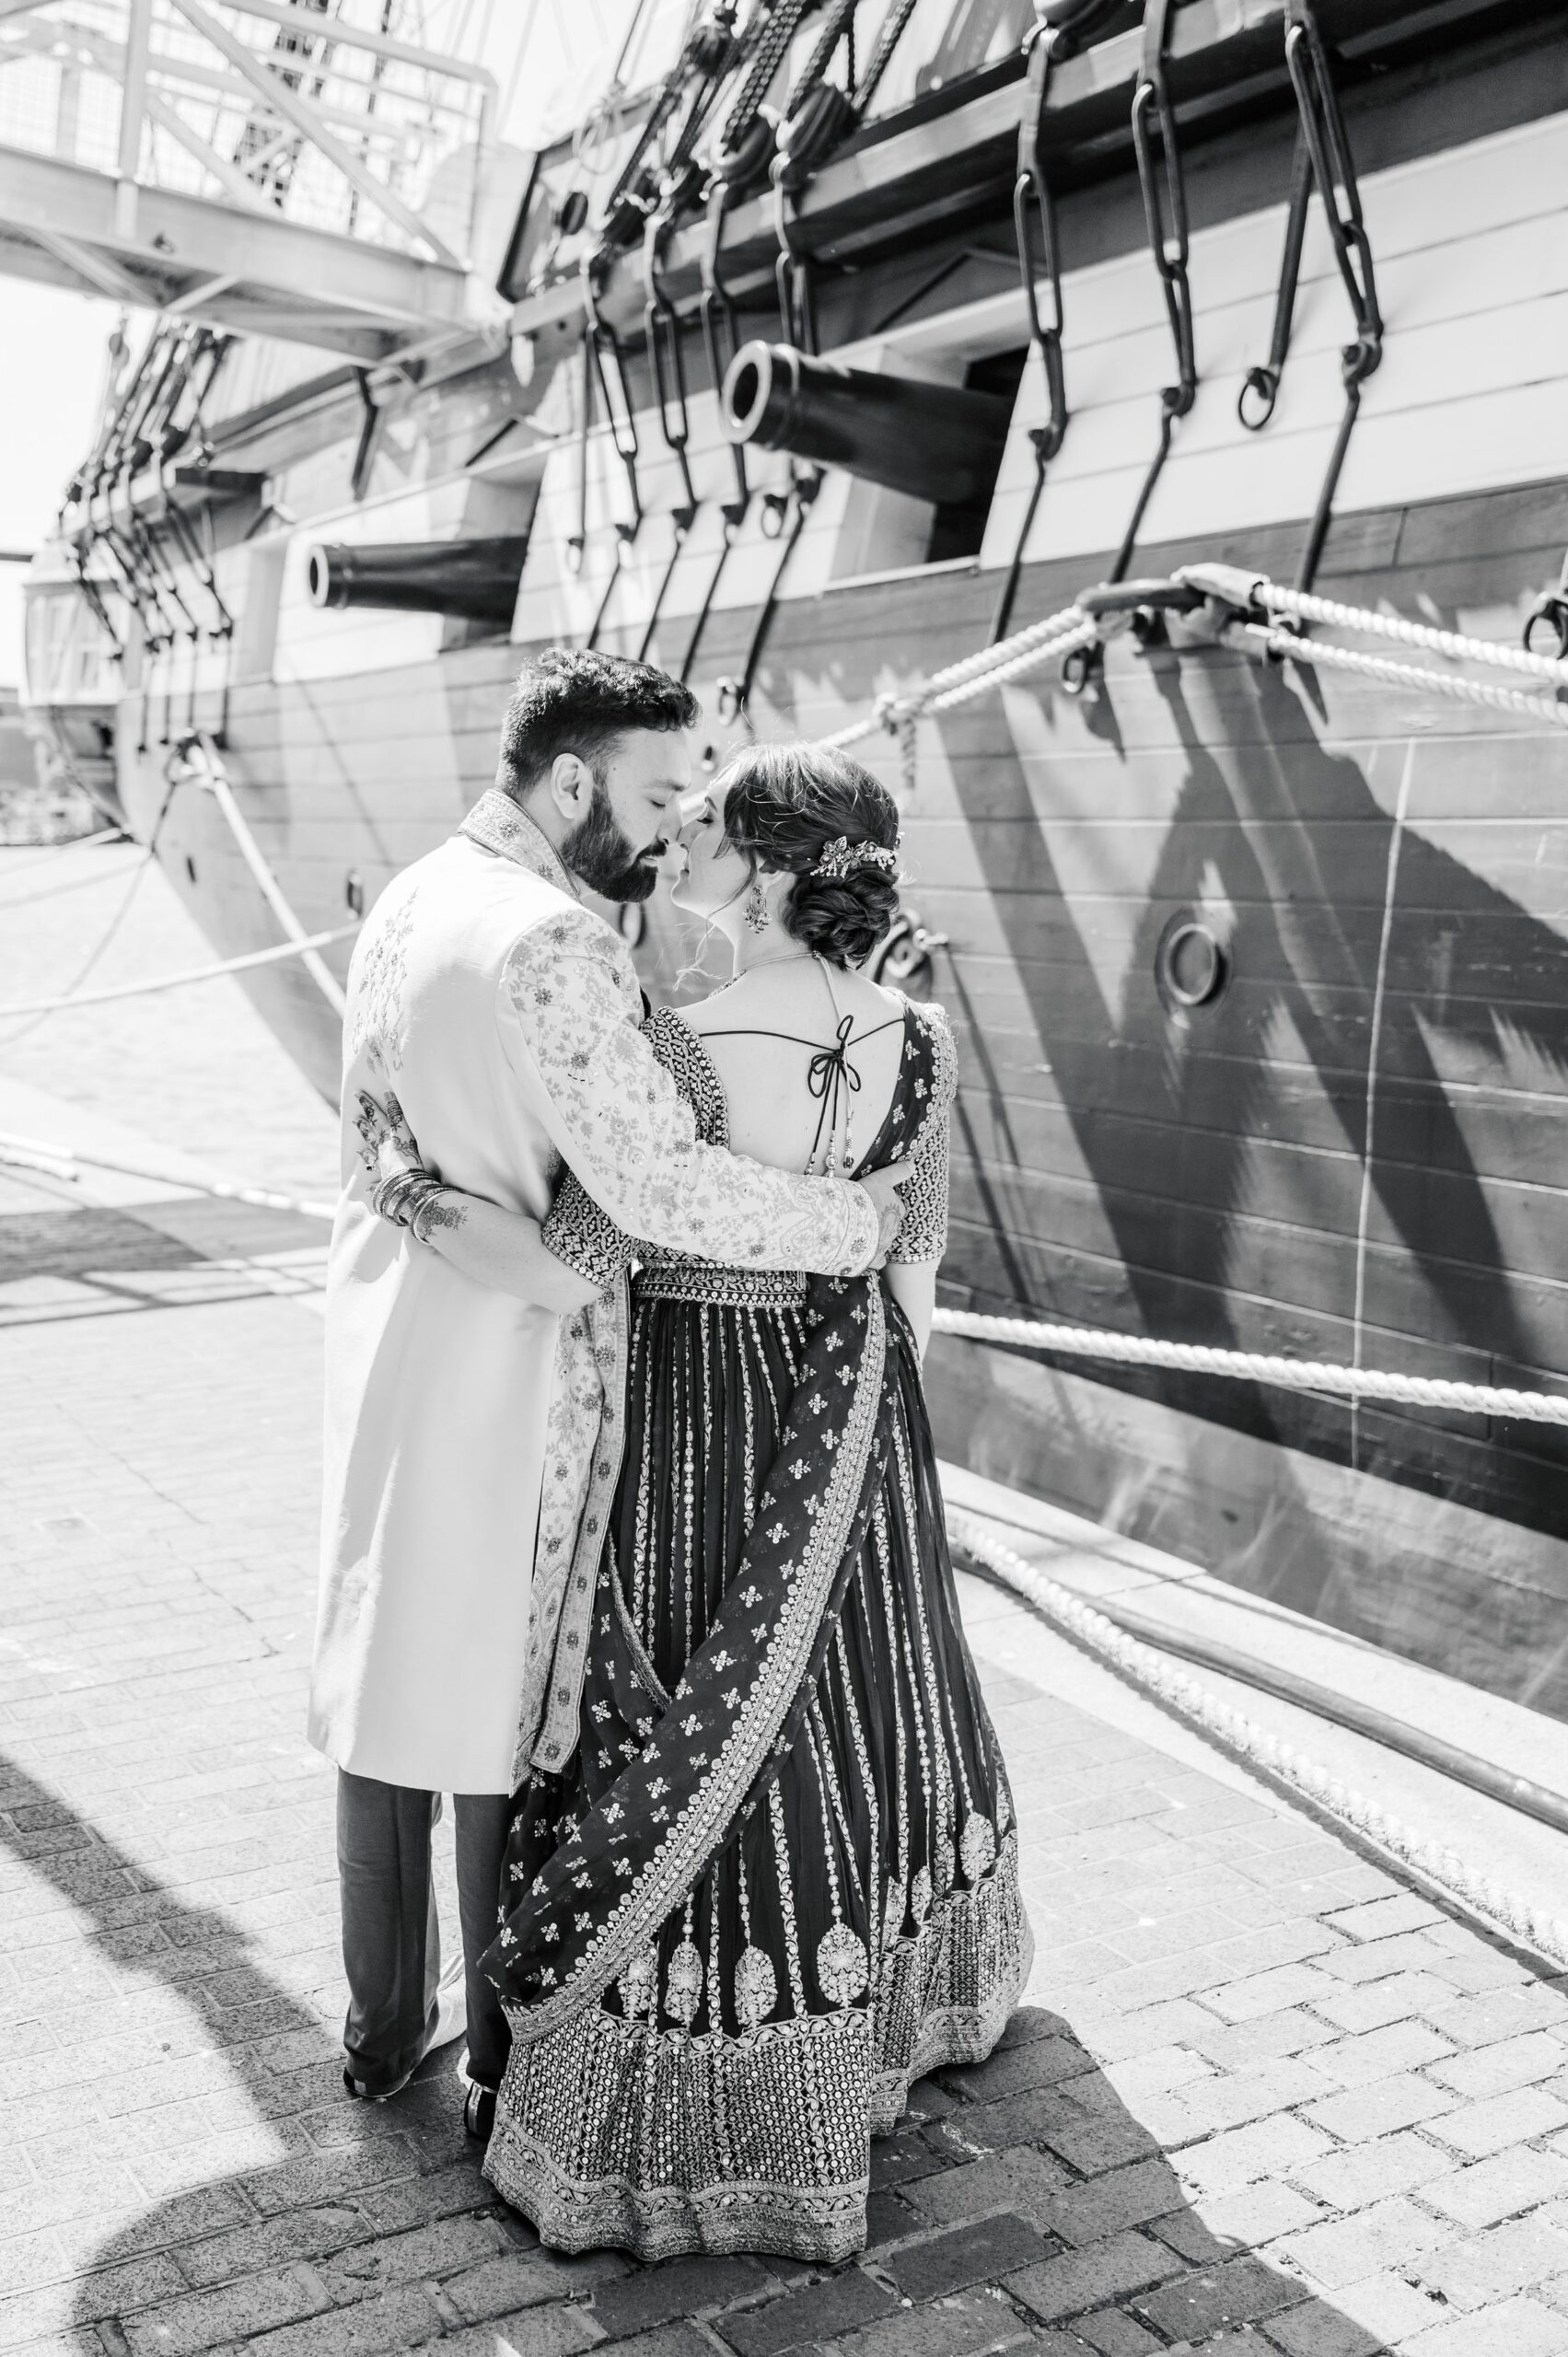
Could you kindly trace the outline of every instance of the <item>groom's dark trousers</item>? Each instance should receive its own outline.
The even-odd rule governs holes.
[[[351,1996],[343,2039],[351,2074],[368,2096],[394,2089],[420,2061],[436,2035],[440,1958],[430,1846],[441,1795],[340,1771],[337,1820],[343,1960]],[[497,1934],[500,1886],[510,1803],[505,1794],[454,1794],[457,1875],[468,2014],[469,2073],[474,2083],[494,2089],[500,2085],[509,2045],[509,2031],[497,1992],[477,1969],[477,1960]]]

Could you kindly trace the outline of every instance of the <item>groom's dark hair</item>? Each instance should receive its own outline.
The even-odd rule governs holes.
[[[548,772],[556,756],[575,753],[598,775],[599,757],[623,736],[640,731],[672,732],[693,726],[702,707],[688,688],[649,665],[595,651],[552,648],[528,660],[517,677],[502,727],[501,753],[514,791],[524,792]]]

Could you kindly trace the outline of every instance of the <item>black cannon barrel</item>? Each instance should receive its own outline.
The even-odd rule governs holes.
[[[858,476],[940,505],[971,505],[988,498],[996,478],[1010,416],[1010,403],[993,395],[865,371],[807,355],[789,346],[755,340],[740,348],[726,374],[719,408],[727,438],[841,467]]]
[[[407,543],[318,545],[309,552],[308,589],[313,605],[332,609],[370,608],[436,613],[505,625],[511,621],[528,544],[526,536]]]

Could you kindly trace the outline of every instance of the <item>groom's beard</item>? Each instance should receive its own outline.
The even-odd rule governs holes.
[[[656,864],[666,847],[659,841],[636,851],[616,819],[606,784],[596,779],[588,814],[563,842],[562,855],[565,867],[591,889],[613,902],[626,903],[645,901],[655,890],[659,875]]]

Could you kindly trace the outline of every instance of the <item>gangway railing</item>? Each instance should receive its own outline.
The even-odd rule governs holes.
[[[468,324],[475,213],[492,139],[494,84],[482,66],[396,36],[397,13],[378,0],[0,0],[0,270],[224,327],[285,336],[377,360]]]

